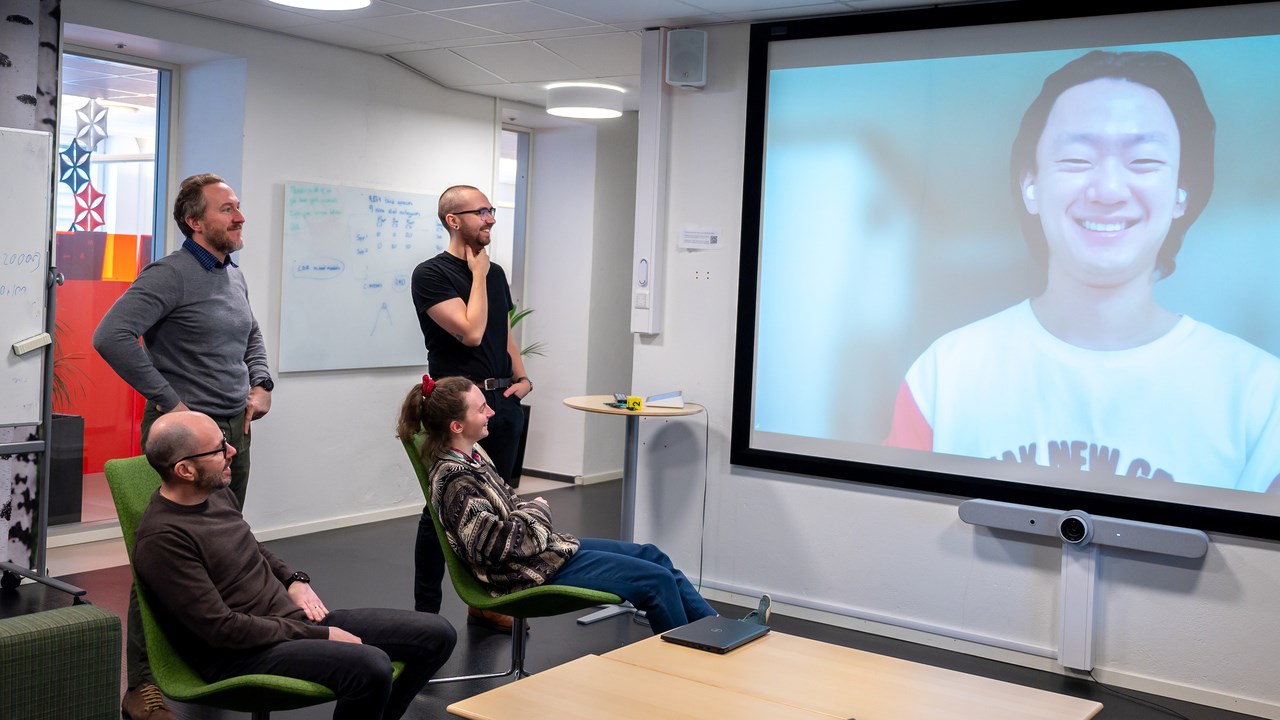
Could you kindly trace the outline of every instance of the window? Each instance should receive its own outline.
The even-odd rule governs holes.
[[[499,210],[499,223],[495,225],[494,232],[505,241],[505,246],[511,248],[512,256],[498,263],[509,270],[511,290],[518,306],[522,306],[525,251],[525,237],[527,210],[530,134],[528,130],[504,128],[501,132],[500,151],[498,163],[498,178],[493,201]]]
[[[136,276],[163,248],[154,241],[163,219],[169,71],[115,60],[63,54],[54,263],[65,280],[57,290],[55,312],[53,468],[50,480],[49,525],[116,519],[102,473],[106,459],[138,455],[142,398],[120,379],[92,348],[91,337],[100,319]]]

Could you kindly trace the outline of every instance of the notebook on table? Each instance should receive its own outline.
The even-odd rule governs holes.
[[[662,634],[661,638],[666,641],[718,654],[723,654],[765,635],[771,630],[768,626],[717,616],[703,618]]]

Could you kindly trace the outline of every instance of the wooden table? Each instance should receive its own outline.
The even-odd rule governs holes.
[[[473,720],[687,720],[730,718],[748,720],[832,720],[827,715],[705,685],[673,675],[593,655],[589,655],[448,706],[448,713]]]
[[[776,632],[722,656],[668,643],[655,636],[604,655],[609,659],[677,675],[700,683],[814,711],[831,716],[861,720],[955,720],[965,718],[980,720],[1084,720],[1097,714],[1103,707],[1100,703]]]
[[[637,489],[637,475],[639,439],[639,418],[644,417],[670,417],[691,415],[704,411],[701,405],[686,403],[683,408],[645,407],[639,411],[613,407],[614,398],[610,394],[567,397],[563,402],[568,407],[586,412],[625,416],[626,420],[626,432],[624,446],[623,488],[621,512],[621,528],[620,539],[634,542],[634,514]],[[579,619],[577,623],[586,625],[634,610],[628,605],[621,605],[594,612]]]
[[[601,656],[588,656],[448,706],[449,713],[474,720],[523,720],[534,718],[649,720],[656,718],[744,718],[768,720],[789,718],[887,720],[1088,720],[1103,708],[1099,703],[774,632],[723,656],[667,643],[656,636]]]

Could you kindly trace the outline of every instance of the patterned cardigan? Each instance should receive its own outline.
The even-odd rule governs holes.
[[[494,597],[546,583],[579,548],[578,540],[571,535],[555,532],[552,527],[550,509],[545,500],[524,500],[518,497],[487,461],[469,462],[445,450],[436,460],[430,471],[431,502],[444,528],[451,547],[469,566],[473,574]]]

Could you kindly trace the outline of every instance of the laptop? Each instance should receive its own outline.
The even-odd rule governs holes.
[[[761,637],[771,631],[768,626],[717,616],[706,617],[664,633],[660,637],[665,641],[719,654],[723,654]]]

